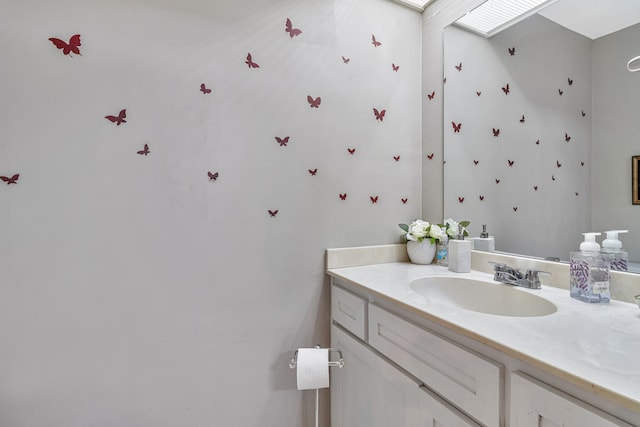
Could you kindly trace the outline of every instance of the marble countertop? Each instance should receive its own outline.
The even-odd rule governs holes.
[[[508,317],[479,313],[451,306],[431,303],[410,289],[409,283],[415,279],[431,276],[448,276],[474,278],[491,282],[498,286],[511,286],[494,282],[491,274],[475,271],[468,273],[452,273],[445,267],[434,265],[417,265],[406,262],[392,262],[360,266],[328,269],[328,274],[378,298],[391,302],[428,320],[434,322],[550,373],[556,375],[634,411],[640,412],[640,311],[637,306],[629,303],[614,301],[608,304],[589,304],[570,298],[568,290],[545,286],[539,291],[513,287],[519,291],[534,293],[553,302],[559,308],[551,315],[536,317]]]

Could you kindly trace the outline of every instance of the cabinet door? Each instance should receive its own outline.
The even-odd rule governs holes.
[[[630,425],[566,394],[520,372],[511,374],[511,427],[631,427]]]
[[[481,426],[447,403],[425,387],[421,385],[418,400],[418,411],[419,421],[418,425],[421,427],[432,427],[436,426],[455,427],[481,427]]]
[[[418,384],[363,345],[334,325],[331,330],[332,338],[332,347],[342,349],[345,364],[344,368],[331,368],[331,427],[416,427],[417,423]]]

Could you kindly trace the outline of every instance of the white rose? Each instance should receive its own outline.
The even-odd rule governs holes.
[[[458,223],[454,220],[450,218],[445,220],[445,224],[447,227],[446,231],[448,236],[451,237],[456,237],[457,235],[458,227]]]
[[[406,236],[407,240],[416,241],[423,238],[427,236],[427,228],[431,225],[427,222],[422,220],[416,220],[409,226],[409,231]]]
[[[438,225],[434,224],[430,227],[429,233],[429,237],[437,239],[442,239],[443,235],[443,233],[442,229]]]

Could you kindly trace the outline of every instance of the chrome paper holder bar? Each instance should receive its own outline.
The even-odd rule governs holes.
[[[340,349],[328,348],[329,353],[333,352],[338,353],[339,358],[337,361],[333,361],[329,360],[327,365],[330,367],[337,367],[342,368],[346,365],[343,359],[343,354]],[[290,360],[289,365],[290,369],[296,369],[297,364],[297,360],[298,350],[296,350],[292,359]],[[314,348],[320,348],[318,345]]]

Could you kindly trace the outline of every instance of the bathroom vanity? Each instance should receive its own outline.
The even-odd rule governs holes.
[[[383,426],[478,426],[503,427],[573,426],[578,427],[640,426],[640,310],[633,304],[615,301],[607,305],[593,305],[570,299],[568,290],[544,285],[538,290],[522,289],[494,282],[491,274],[480,271],[458,274],[436,265],[415,265],[403,260],[402,244],[384,247],[358,248],[327,253],[327,272],[331,278],[332,347],[342,349],[346,367],[331,372],[331,413],[332,427]]]

